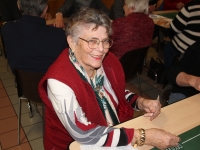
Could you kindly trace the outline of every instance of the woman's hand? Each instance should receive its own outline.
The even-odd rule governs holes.
[[[174,147],[178,146],[178,142],[180,142],[180,138],[175,135],[172,134],[166,131],[165,130],[152,128],[153,129],[146,129],[145,132],[145,143],[143,144],[148,145],[149,145],[157,147],[157,148],[162,150],[166,149],[170,147]]]
[[[55,23],[54,21],[54,26],[58,28],[64,28],[65,27],[62,13],[61,14],[60,12],[56,14]]]
[[[151,121],[157,117],[160,113],[161,109],[161,105],[159,100],[159,96],[157,100],[151,100],[140,97],[137,99],[137,103],[138,107],[140,110],[143,110],[147,113],[143,115],[146,117],[150,117],[150,119]]]

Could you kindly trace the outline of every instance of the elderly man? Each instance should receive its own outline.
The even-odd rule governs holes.
[[[200,60],[200,38],[199,40],[195,42],[192,46],[189,47],[184,55],[184,57],[174,65],[172,67],[169,71],[168,74],[168,80],[173,83],[173,84],[170,97],[168,103],[170,104],[183,99],[199,93],[200,89],[200,66],[199,68]]]
[[[47,4],[48,0],[18,0],[18,6],[22,13],[21,19],[16,21],[7,21],[2,28],[2,34],[4,41],[7,54],[8,62],[13,72],[15,68],[18,68],[27,71],[46,72],[48,68],[55,60],[62,51],[64,49],[67,47],[66,37],[63,29],[59,29],[52,26],[47,26],[45,19],[46,12],[48,8]]]

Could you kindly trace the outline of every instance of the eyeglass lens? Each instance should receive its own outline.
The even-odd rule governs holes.
[[[112,41],[111,39],[106,39],[102,41],[98,40],[100,39],[92,39],[88,41],[88,46],[91,48],[97,48],[99,46],[100,42],[102,42],[103,48],[107,48],[106,49],[111,47],[113,42]]]

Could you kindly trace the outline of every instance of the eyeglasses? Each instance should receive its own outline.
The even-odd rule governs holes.
[[[101,42],[102,42],[102,45],[104,49],[107,49],[111,47],[113,43],[113,40],[108,38],[109,39],[105,39],[101,41],[99,39],[95,39],[87,40],[84,39],[79,37],[79,39],[80,39],[88,43],[88,47],[92,49],[94,49],[98,47],[100,43]]]

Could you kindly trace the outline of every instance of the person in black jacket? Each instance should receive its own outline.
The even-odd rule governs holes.
[[[182,59],[174,64],[170,69],[168,73],[168,80],[173,83],[173,85],[171,91],[171,92],[168,103],[170,104],[199,93],[200,89],[200,65],[199,67],[200,61],[200,39],[199,39],[192,45],[187,49]]]
[[[22,13],[21,19],[16,21],[9,21],[4,24],[2,28],[2,34],[7,54],[8,62],[14,74],[15,67],[16,68],[26,71],[29,71],[45,73],[49,67],[55,60],[62,51],[68,46],[67,44],[65,32],[63,29],[59,29],[52,26],[46,25],[45,17],[48,6],[47,5],[48,0],[18,0],[18,4]]]
[[[54,26],[60,28],[64,28],[64,23],[63,18],[65,18],[69,17],[73,14],[79,11],[81,7],[88,7],[103,11],[105,13],[109,16],[110,15],[110,11],[109,10],[104,4],[101,0],[65,0],[64,4],[60,7],[57,13],[56,13]]]

